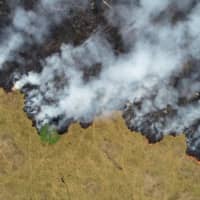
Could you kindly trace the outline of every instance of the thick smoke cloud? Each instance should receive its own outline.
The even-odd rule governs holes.
[[[76,4],[71,0],[41,0],[34,6],[34,10],[28,10],[12,2],[12,6],[14,10],[12,14],[12,24],[6,28],[5,27],[4,33],[1,39],[0,54],[1,54],[0,61],[0,69],[2,68],[4,63],[9,60],[15,60],[19,49],[25,46],[29,45],[33,43],[41,43],[45,41],[45,39],[50,33],[52,27],[62,23],[62,20],[68,16],[69,16],[71,9],[78,5],[80,7],[87,7],[87,0],[80,1],[82,0],[76,0]]]
[[[175,135],[185,132],[187,139],[188,153],[200,158],[200,107],[199,103],[200,95],[200,35],[199,31],[200,19],[200,2],[193,0],[176,1],[172,0],[137,0],[133,1],[129,0],[122,1],[118,0],[112,3],[109,9],[104,11],[105,17],[109,24],[117,28],[122,39],[125,51],[121,53],[116,53],[101,27],[87,39],[79,46],[63,43],[59,53],[55,53],[41,61],[43,69],[39,72],[32,71],[27,74],[20,73],[19,80],[15,82],[15,88],[21,90],[25,95],[25,110],[34,121],[39,130],[44,124],[50,124],[61,132],[65,131],[70,124],[75,121],[87,124],[92,122],[95,116],[111,112],[115,110],[122,110],[126,123],[131,130],[139,131],[148,138],[150,142],[159,141],[166,133]],[[3,56],[0,57],[2,63],[9,59],[12,52],[17,50],[26,43],[43,41],[51,26],[61,22],[62,16],[52,15],[51,20],[42,15],[37,5],[34,12],[26,12],[21,8],[16,10],[11,31],[10,45],[2,43],[0,47]],[[51,10],[53,1],[43,1],[39,5],[43,4]],[[71,2],[65,4],[67,9],[75,5]],[[32,35],[31,42],[26,35]],[[20,20],[22,15],[29,16]],[[83,3],[80,7],[86,6],[87,2]],[[38,17],[37,12],[42,20],[36,20]],[[3,50],[5,45],[10,48]],[[18,31],[12,32],[13,27]],[[14,47],[12,41],[16,40]],[[41,23],[46,26],[41,27]]]

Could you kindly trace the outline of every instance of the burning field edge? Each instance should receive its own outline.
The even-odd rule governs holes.
[[[120,110],[128,128],[145,136],[151,144],[161,141],[166,134],[174,136],[185,133],[187,148],[186,153],[200,160],[200,123],[199,114],[200,96],[199,87],[200,73],[199,68],[200,60],[197,48],[198,41],[196,36],[200,33],[195,31],[196,24],[199,13],[200,4],[196,1],[185,1],[184,5],[174,1],[167,1],[163,4],[161,0],[154,4],[142,3],[136,0],[112,1],[108,5],[102,4],[98,0],[84,1],[77,0],[81,5],[77,7],[72,0],[67,1],[59,0],[52,2],[42,0],[28,2],[20,1],[19,5],[14,2],[3,1],[1,9],[7,13],[2,16],[1,26],[2,30],[1,43],[1,61],[0,86],[10,92],[13,85],[21,91],[24,96],[24,110],[38,131],[45,124],[53,125],[59,133],[65,133],[72,123],[78,122],[84,128],[90,127],[94,119],[104,111],[115,110]],[[144,10],[147,15],[142,15]],[[128,11],[131,16],[126,16]],[[171,39],[168,35],[175,39]]]
[[[122,118],[123,120],[123,122],[126,126],[131,132],[131,133],[140,135],[144,137],[149,145],[153,145],[157,143],[160,143],[165,137],[169,137],[173,138],[180,137],[180,135],[184,136],[184,140],[186,140],[186,139],[183,133],[181,133],[177,135],[169,134],[165,134],[167,135],[162,137],[159,139],[155,138],[154,139],[155,135],[147,134],[146,135],[140,132],[136,132],[127,124],[125,119],[124,118],[124,113],[121,111],[112,111],[114,112],[106,113],[105,113],[101,116],[95,117],[93,121],[89,123],[85,123],[77,122],[73,121],[68,124],[67,123],[66,129],[59,133],[60,135],[67,134],[68,134],[70,127],[74,125],[75,124],[79,124],[82,129],[87,129],[90,127],[92,127],[94,122],[97,121],[104,121],[113,119],[118,118]],[[34,127],[38,135],[40,134],[40,130],[36,127],[34,122],[32,118],[29,117],[29,116],[24,109],[24,104],[25,98],[24,93],[16,90],[9,91],[11,92],[5,91],[2,87],[2,90],[0,87],[0,91],[4,91],[2,92],[6,95],[18,94],[23,97],[23,109],[26,116],[31,121],[32,125],[32,127]],[[200,164],[200,159],[199,155],[197,155],[193,154],[188,151],[187,152],[187,147],[185,147],[185,152],[188,157],[189,158],[199,164]]]
[[[62,139],[57,144],[51,145],[42,144],[31,122],[23,111],[23,96],[18,92],[6,93],[0,89],[0,133],[0,189],[1,187],[0,199],[14,200],[23,200],[30,199],[34,200],[43,199],[53,200],[62,199],[72,199],[77,200],[81,198],[83,200],[108,200],[112,199],[121,200],[121,199],[134,200],[142,199],[147,200],[161,199],[168,200],[199,200],[200,175],[199,166],[194,160],[190,160],[184,155],[185,141],[183,134],[174,138],[167,136],[159,143],[151,145],[139,134],[130,132],[127,128],[119,112],[108,118],[101,118],[95,119],[94,123],[87,129],[82,129],[79,124],[75,124],[71,125],[67,134],[62,135]]]

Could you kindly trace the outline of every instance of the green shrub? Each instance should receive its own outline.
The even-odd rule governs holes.
[[[56,130],[47,124],[43,126],[40,130],[40,137],[42,142],[50,144],[54,144],[60,139],[60,135],[58,134]]]

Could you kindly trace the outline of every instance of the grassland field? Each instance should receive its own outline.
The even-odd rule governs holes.
[[[182,135],[175,138],[170,136],[165,137],[163,141],[154,145],[148,144],[145,138],[137,133],[130,132],[127,128],[120,114],[116,113],[112,116],[108,118],[100,118],[96,119],[93,125],[87,129],[83,129],[77,124],[72,125],[67,134],[62,135],[61,139],[56,144],[50,145],[42,143],[36,131],[31,122],[23,111],[24,98],[19,92],[6,93],[0,89],[0,200],[200,200],[200,165],[194,160],[185,155],[185,139]]]

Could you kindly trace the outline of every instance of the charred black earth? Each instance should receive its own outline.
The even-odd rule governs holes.
[[[155,143],[160,141],[167,134],[175,136],[184,132],[187,144],[187,154],[195,157],[200,161],[200,117],[197,112],[198,117],[191,121],[184,116],[189,113],[189,108],[198,108],[200,100],[200,88],[197,87],[193,93],[189,92],[192,84],[200,82],[200,62],[197,58],[190,57],[178,73],[174,73],[167,82],[156,86],[152,92],[147,94],[140,99],[132,101],[128,100],[124,101],[119,108],[123,113],[123,117],[127,125],[130,130],[139,132],[147,138],[150,143]],[[76,47],[82,44],[95,32],[100,31],[113,50],[113,55],[117,57],[129,52],[129,47],[124,41],[122,37],[118,26],[109,22],[105,15],[114,6],[121,1],[109,1],[105,4],[100,1],[93,1],[91,0],[84,9],[78,6],[72,7],[70,11],[70,15],[63,17],[62,22],[50,27],[49,33],[45,36],[45,40],[39,43],[33,42],[23,45],[18,51],[14,52],[13,58],[5,62],[0,72],[0,86],[7,91],[11,91],[16,80],[20,79],[24,75],[30,72],[36,72],[40,73],[43,69],[43,65],[42,60],[55,53],[60,53],[60,47],[62,43],[70,44]],[[67,130],[71,123],[79,122],[82,127],[86,128],[91,125],[94,115],[87,120],[83,119],[75,119],[72,117],[67,118],[60,114],[49,121],[49,123],[57,128],[58,132],[62,134]],[[11,1],[0,0],[0,22],[1,34],[4,35],[5,27],[12,23],[12,17],[16,4]],[[40,129],[41,125],[40,122],[35,120],[35,114],[39,108],[32,107],[29,99],[31,90],[40,90],[37,85],[25,84],[20,91],[25,95],[25,103],[24,110],[37,128]],[[87,83],[98,77],[102,70],[102,66],[100,62],[96,62],[92,67],[86,66],[80,70],[84,84]],[[162,91],[175,91],[178,95],[175,105],[170,103],[161,108],[157,106],[158,95]],[[183,12],[175,8],[171,10],[170,19],[172,24],[180,20],[184,20],[185,14],[188,10]],[[26,11],[35,9],[36,1],[26,1],[22,0],[17,2],[18,6],[24,7]],[[54,99],[47,98],[45,92],[42,99],[48,104],[55,104]],[[58,87],[69,80],[64,79],[60,77],[56,77]],[[143,113],[144,106],[150,103],[153,109],[150,109]],[[165,18],[167,14],[162,12],[159,19]],[[193,1],[189,10],[194,7],[197,1]],[[1,43],[5,38],[1,37]],[[95,114],[101,114],[100,111]],[[176,124],[172,123],[176,120]],[[156,17],[154,20],[158,20]]]

